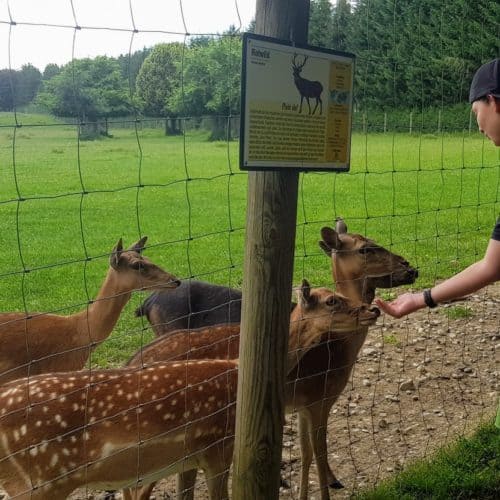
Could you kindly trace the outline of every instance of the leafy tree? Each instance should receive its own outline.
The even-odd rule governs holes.
[[[356,86],[355,99],[362,108],[392,108],[421,109],[433,106],[445,106],[466,102],[469,83],[475,70],[481,63],[498,56],[498,20],[500,16],[500,3],[492,0],[479,0],[472,2],[465,0],[453,0],[445,3],[440,0],[401,1],[373,0],[359,0],[351,13],[347,49],[357,54]]]
[[[22,66],[21,70],[17,72],[17,75],[15,91],[15,97],[17,106],[22,106],[31,102],[35,97],[40,87],[42,80],[42,76],[39,70],[31,64],[27,64]]]
[[[143,49],[130,54],[126,54],[120,55],[117,59],[120,66],[123,78],[128,82],[129,88],[135,94],[136,80],[140,70],[144,62],[151,52],[152,49],[144,47]]]
[[[7,69],[2,69],[0,72],[0,111],[12,111],[14,108],[14,89],[16,85],[17,79],[17,72]]]
[[[0,71],[0,110],[5,111],[11,111],[18,107],[28,104],[33,100],[37,93],[41,83],[42,77],[40,71],[32,65],[28,64],[23,66],[20,71],[5,69]]]
[[[170,118],[170,126],[167,133],[178,133],[178,128],[177,121],[178,113],[173,107],[169,106],[169,100],[172,94],[178,89],[181,84],[181,73],[180,71],[184,48],[183,44],[177,43],[169,43],[156,45],[148,56],[144,61],[137,77],[136,86],[136,96],[140,106],[144,113],[150,116],[162,116]]]
[[[103,132],[99,131],[98,120],[104,118],[122,116],[129,114],[131,109],[128,97],[129,93],[126,84],[121,75],[119,64],[115,59],[100,56],[93,59],[81,59],[72,61],[63,67],[60,73],[44,83],[43,91],[38,96],[38,102],[46,107],[56,116],[73,117],[85,123],[84,128],[84,135],[92,137]]]
[[[61,72],[62,68],[57,65],[58,64],[52,63],[48,63],[50,64],[47,64],[43,72],[42,77],[43,81],[49,80]]]
[[[311,45],[328,48],[332,47],[333,30],[332,15],[332,6],[329,0],[312,0],[310,6],[309,29],[308,40]]]
[[[331,47],[336,50],[347,51],[348,49],[348,39],[350,26],[351,10],[351,6],[347,0],[337,0],[336,6],[334,7],[332,17],[332,26]]]
[[[212,127],[211,140],[217,140],[228,137],[230,127],[227,127],[228,121],[228,116],[239,113],[240,99],[241,46],[241,38],[232,33],[211,39],[206,45],[191,45],[185,54],[183,65],[183,86],[177,88],[169,101],[169,105],[181,115],[200,118],[207,115],[212,117]]]

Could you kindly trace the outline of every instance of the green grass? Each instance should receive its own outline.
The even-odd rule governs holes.
[[[481,426],[471,438],[462,438],[452,445],[442,449],[431,459],[417,462],[401,473],[387,481],[382,482],[378,487],[370,491],[363,492],[354,497],[358,500],[419,500],[430,499],[434,500],[469,499],[491,500],[500,498],[500,430],[492,424]]]
[[[206,132],[190,131],[183,137],[165,137],[161,129],[132,130],[110,127],[111,138],[77,143],[76,128],[42,115],[17,115],[17,129],[12,114],[0,113],[0,270],[0,310],[61,311],[65,314],[79,309],[96,294],[106,272],[109,252],[121,236],[127,246],[142,235],[149,235],[146,255],[181,278],[195,276],[212,282],[241,287],[245,220],[247,177],[238,167],[238,142],[208,142]],[[403,256],[421,269],[417,287],[424,287],[461,269],[482,255],[499,209],[500,162],[498,150],[477,133],[441,135],[374,134],[353,136],[351,173],[307,173],[300,178],[294,283],[305,277],[314,285],[331,285],[330,264],[317,245],[320,227],[332,224],[336,214],[345,217],[350,231],[363,233]],[[137,294],[126,308],[111,338],[93,356],[98,365],[119,364],[150,335],[132,312],[143,297]]]
[[[446,308],[445,313],[450,319],[454,319],[469,318],[473,316],[473,312],[470,308],[461,306],[453,306],[455,307]]]

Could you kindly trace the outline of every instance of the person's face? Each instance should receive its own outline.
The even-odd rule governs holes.
[[[479,128],[479,131],[491,140],[496,146],[500,147],[500,100],[496,99],[491,95],[487,97],[487,101],[483,100],[477,100],[472,105],[472,110],[476,116],[477,123]]]

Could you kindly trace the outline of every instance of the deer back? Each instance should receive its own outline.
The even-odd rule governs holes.
[[[234,430],[235,406],[237,382],[237,362],[214,359],[174,363],[161,363],[142,369],[133,368],[87,372],[55,373],[12,382],[0,389],[0,482],[10,495],[17,494],[21,488],[41,488],[46,498],[57,492],[67,494],[85,483],[91,488],[116,488],[133,484],[137,477],[145,478],[144,482],[181,470],[183,459],[205,449],[225,437],[232,437]]]

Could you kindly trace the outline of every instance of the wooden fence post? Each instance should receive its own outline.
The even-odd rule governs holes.
[[[298,171],[281,169],[276,171],[252,172],[248,173],[247,214],[242,314],[235,445],[232,490],[232,498],[236,500],[276,500],[279,494],[284,410],[284,399],[286,356],[288,346],[289,322],[295,239],[298,185]],[[257,0],[255,33],[300,43],[306,43],[309,13],[309,0]]]

